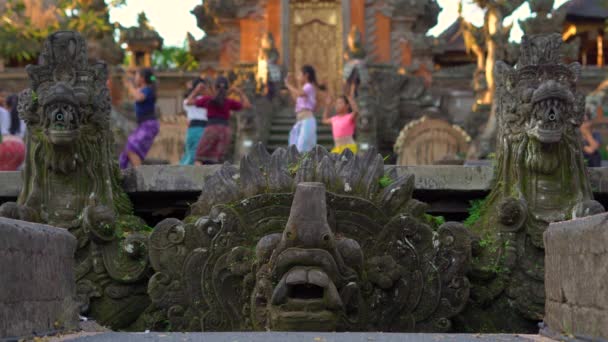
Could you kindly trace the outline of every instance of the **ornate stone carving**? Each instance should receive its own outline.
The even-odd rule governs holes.
[[[429,117],[425,115],[420,119],[411,122],[402,129],[396,142],[394,150],[397,155],[397,165],[430,165],[435,163],[462,160],[467,151],[468,145],[471,139],[465,131],[457,125],[453,125],[446,121]]]
[[[202,4],[195,7],[191,12],[196,18],[198,27],[206,33],[205,37],[197,41],[189,32],[188,37],[188,43],[191,54],[198,59],[201,67],[221,68],[229,68],[234,66],[238,61],[240,38],[240,28],[238,19],[248,18],[253,19],[262,19],[265,11],[267,0],[206,0]],[[225,60],[220,62],[220,55],[223,55]]]
[[[497,92],[496,109],[498,124],[496,177],[495,184],[482,209],[480,218],[472,227],[480,237],[474,252],[472,303],[464,316],[463,323],[470,331],[496,330],[503,331],[537,331],[536,322],[542,320],[544,311],[544,257],[543,234],[549,223],[571,219],[603,211],[600,204],[594,201],[583,159],[580,134],[577,129],[581,122],[584,109],[584,96],[576,91],[576,85],[580,72],[580,64],[565,65],[561,63],[560,49],[562,42],[560,34],[523,37],[519,62],[514,69],[501,62],[496,65]]]
[[[370,138],[364,141],[384,151],[391,151],[401,129],[408,123],[423,116],[426,109],[434,108],[435,104],[428,90],[422,77],[400,74],[396,68],[389,66],[369,66],[369,82],[361,85],[358,100],[361,113],[357,127],[358,140],[361,145],[361,138],[366,138],[366,133]]]
[[[564,28],[564,23],[566,18],[567,10],[565,6],[559,9],[553,10],[554,4],[554,0],[530,0],[529,3],[531,11],[536,14],[535,16],[519,21],[521,27],[525,35],[531,35],[557,33],[561,33]],[[562,44],[562,52],[564,56],[577,61],[580,48],[580,38],[578,37],[569,43]]]
[[[290,14],[289,25],[289,37],[284,37],[289,39],[290,63],[289,67],[291,71],[298,72],[302,66],[309,64],[315,67],[319,82],[326,85],[330,91],[337,94],[342,89],[342,83],[339,72],[343,66],[343,25],[342,10],[339,1],[289,1]]]
[[[143,12],[138,15],[138,26],[126,28],[121,27],[120,38],[120,43],[127,43],[127,49],[132,52],[130,67],[151,67],[151,56],[153,51],[162,49],[163,39],[159,34],[150,24],[144,12]]]
[[[191,215],[183,221],[168,219],[158,224],[150,240],[150,259],[156,273],[150,280],[148,290],[156,310],[148,312],[145,320],[150,328],[176,330],[261,330],[364,331],[447,331],[451,329],[451,317],[461,311],[468,299],[469,284],[465,275],[470,255],[470,237],[462,225],[452,222],[434,228],[424,219],[426,205],[411,198],[414,180],[412,175],[397,177],[393,171],[384,176],[383,158],[372,150],[360,157],[348,152],[332,156],[320,146],[303,157],[294,149],[278,149],[270,156],[263,145],[258,145],[252,153],[242,159],[239,169],[227,164],[205,183],[202,197],[191,207]],[[390,184],[379,182],[390,178]]]
[[[77,32],[61,31],[53,34],[45,41],[38,65],[26,67],[32,86],[19,95],[19,113],[28,125],[27,154],[23,176],[24,184],[18,203],[6,203],[0,206],[0,216],[47,224],[68,229],[77,239],[76,266],[77,293],[83,313],[90,314],[103,324],[119,329],[128,327],[149,304],[145,290],[145,282],[148,274],[146,225],[136,217],[131,216],[132,208],[126,193],[120,188],[120,174],[114,155],[109,120],[111,107],[108,89],[106,85],[107,75],[106,65],[102,63],[90,65],[87,60],[86,42]]]
[[[369,82],[369,77],[366,64],[366,56],[367,54],[363,44],[361,33],[357,27],[353,26],[348,36],[347,45],[347,49],[344,56],[343,80],[344,84],[343,91],[344,94],[349,94],[352,85],[356,86],[355,95],[358,95],[358,88],[362,82]]]

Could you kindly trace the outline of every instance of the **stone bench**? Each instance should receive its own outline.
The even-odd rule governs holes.
[[[0,340],[44,335],[55,332],[77,328],[78,321],[77,308],[74,300],[75,292],[74,269],[74,253],[76,249],[76,239],[66,230],[50,226],[0,218]]]
[[[571,336],[595,341],[599,339],[608,339],[608,213],[559,223],[551,224],[544,235],[545,251],[545,279],[546,297],[545,332],[549,335],[553,334]]]

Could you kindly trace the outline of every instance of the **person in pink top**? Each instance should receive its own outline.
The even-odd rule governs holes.
[[[335,100],[335,103],[331,95],[326,96],[326,106],[324,111],[322,120],[323,124],[331,125],[335,148],[330,152],[339,154],[349,148],[353,153],[357,153],[358,149],[357,145],[354,139],[354,135],[356,126],[356,121],[358,113],[358,108],[354,98],[354,87],[353,85],[349,96],[344,95]],[[333,103],[336,115],[330,117],[329,110]]]

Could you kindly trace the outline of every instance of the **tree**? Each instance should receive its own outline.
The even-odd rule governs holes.
[[[164,47],[159,51],[154,52],[152,62],[155,69],[168,69],[177,68],[189,71],[197,70],[199,68],[199,64],[195,58],[191,55],[185,45],[181,47],[170,46],[172,47]]]
[[[24,0],[7,0],[0,18],[0,39],[3,43],[0,47],[0,57],[21,61],[34,59],[39,52],[42,41],[51,33],[58,30],[74,30],[79,32],[89,39],[101,39],[114,31],[114,27],[109,21],[109,7],[117,7],[125,4],[127,0],[111,0],[107,3],[103,0],[56,0],[54,6],[55,19],[43,26],[36,25],[26,13],[27,7],[31,2]]]

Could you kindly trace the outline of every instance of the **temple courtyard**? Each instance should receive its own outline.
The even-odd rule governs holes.
[[[608,341],[608,98],[607,37],[608,3],[598,0],[292,0],[185,0],[171,4],[158,0],[0,0],[0,195],[0,341],[313,341]]]

